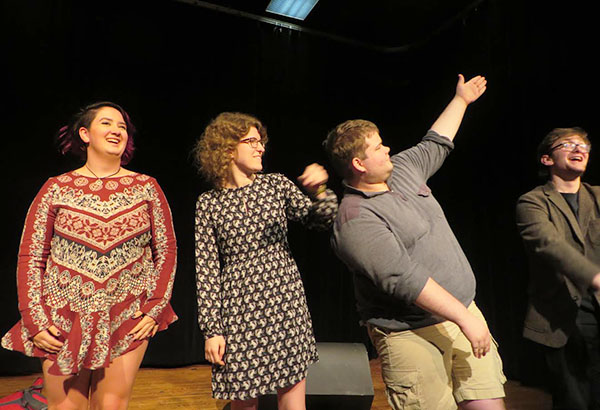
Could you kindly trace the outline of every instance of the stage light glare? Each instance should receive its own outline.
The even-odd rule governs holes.
[[[266,11],[276,14],[301,20],[304,20],[319,0],[271,0],[267,7]]]

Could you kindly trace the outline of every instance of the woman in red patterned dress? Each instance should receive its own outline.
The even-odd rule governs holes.
[[[169,206],[162,191],[154,178],[122,168],[132,157],[134,128],[127,113],[118,105],[107,101],[87,106],[74,116],[70,124],[61,129],[58,138],[61,152],[79,155],[85,162],[81,168],[49,179],[35,198],[27,215],[19,250],[17,273],[18,296],[21,319],[2,339],[2,346],[41,359],[44,378],[44,392],[52,409],[127,409],[135,377],[148,345],[148,339],[177,319],[169,303],[176,267],[176,243]]]

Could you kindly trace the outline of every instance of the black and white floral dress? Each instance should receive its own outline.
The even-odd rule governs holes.
[[[297,186],[281,174],[258,174],[251,184],[240,188],[211,190],[200,195],[197,202],[195,223],[196,261],[199,326],[206,339],[220,334],[226,338],[225,366],[213,366],[212,379],[213,397],[226,400],[254,398],[298,382],[305,378],[308,365],[318,360],[311,320],[300,275],[287,241],[287,219],[299,221],[311,228],[329,228],[337,212],[337,197],[328,189],[326,199],[311,201]]]

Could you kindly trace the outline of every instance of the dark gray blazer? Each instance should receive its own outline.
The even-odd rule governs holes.
[[[524,337],[541,344],[552,347],[563,347],[575,325],[575,318],[583,294],[588,291],[593,277],[600,272],[600,187],[582,183],[579,193],[579,222],[567,203],[551,181],[521,196],[518,201],[516,209],[517,225],[529,258],[530,273],[529,288],[529,302],[524,325]]]

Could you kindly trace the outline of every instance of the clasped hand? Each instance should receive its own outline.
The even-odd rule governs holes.
[[[328,180],[328,174],[324,167],[317,163],[313,163],[305,168],[303,174],[298,177],[298,180],[306,191],[313,196],[316,195],[321,185],[325,184]]]

